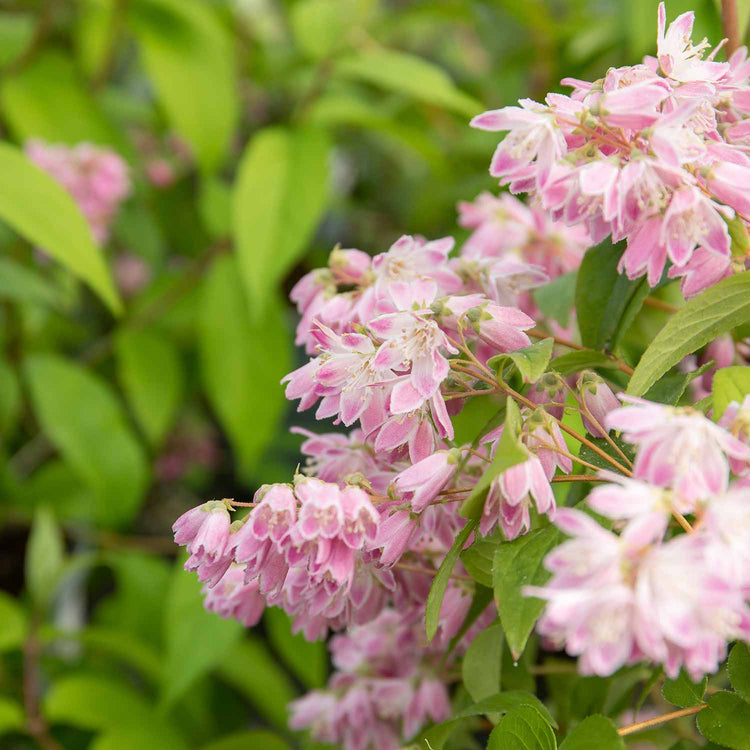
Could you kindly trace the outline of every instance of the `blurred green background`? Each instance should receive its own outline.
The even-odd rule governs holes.
[[[560,88],[560,77],[600,78],[609,66],[632,63],[655,48],[657,0],[380,0],[0,0],[0,137],[21,147],[31,138],[68,146],[84,142],[110,147],[129,162],[134,189],[116,217],[110,241],[99,250],[109,271],[94,271],[52,251],[70,236],[68,218],[0,163],[0,215],[26,210],[45,219],[27,226],[12,220],[0,226],[0,741],[3,748],[231,750],[305,746],[306,740],[287,731],[285,703],[327,678],[326,647],[291,636],[286,615],[272,610],[252,633],[203,611],[197,580],[182,571],[169,528],[180,513],[205,500],[226,497],[248,500],[261,483],[289,480],[299,459],[299,440],[288,427],[314,423],[285,402],[279,379],[305,358],[292,348],[297,315],[285,296],[301,274],[324,264],[334,244],[382,253],[401,233],[456,234],[456,204],[494,186],[486,171],[497,136],[468,128],[471,115]],[[716,2],[669,1],[669,18],[691,7],[699,14],[695,37],[721,38]],[[40,236],[49,238],[51,259],[38,248]]]

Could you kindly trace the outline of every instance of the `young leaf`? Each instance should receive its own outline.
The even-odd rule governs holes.
[[[233,197],[233,224],[240,277],[246,288],[251,310],[257,319],[261,316],[279,281],[285,276],[304,250],[320,219],[328,200],[328,140],[323,131],[309,127],[294,131],[277,127],[258,131],[248,145],[240,161]]]
[[[568,352],[553,359],[550,364],[550,369],[555,371],[564,377],[585,369],[598,368],[616,369],[617,363],[603,353],[589,349]]]
[[[311,642],[306,640],[301,633],[291,634],[291,619],[284,611],[276,607],[270,607],[265,610],[263,618],[266,633],[274,650],[278,653],[282,660],[306,687],[311,689],[323,687],[326,680],[328,661],[326,648],[324,643],[320,641]]]
[[[746,271],[721,281],[690,300],[676,313],[669,320],[644,353],[628,385],[627,392],[632,395],[641,396],[666,372],[686,356],[722,334],[750,320],[750,271]]]
[[[750,704],[746,703],[739,695],[726,691],[719,691],[711,696],[708,701],[708,707],[700,711],[697,716],[697,725],[702,735],[707,739],[720,745],[737,750],[750,750]]]
[[[491,483],[497,476],[511,467],[523,462],[529,457],[525,448],[520,442],[519,437],[521,426],[520,410],[514,400],[509,396],[506,403],[505,425],[494,457],[482,476],[462,504],[458,513],[463,517],[477,520],[481,517],[487,493]]]
[[[676,706],[684,708],[700,705],[703,701],[704,696],[707,684],[707,677],[704,677],[699,683],[694,683],[687,674],[683,668],[676,679],[666,679],[662,687],[662,694],[664,699]]]
[[[531,597],[527,597],[522,594],[522,588],[527,585],[543,585],[551,575],[543,568],[543,560],[548,551],[561,542],[562,535],[553,525],[542,529],[536,530],[513,541],[501,544],[496,548],[493,570],[494,589],[501,622],[503,626],[508,644],[515,659],[519,658],[524,649],[529,636],[544,607],[544,601]]]
[[[462,676],[463,684],[473,700],[477,702],[498,693],[500,689],[500,684],[502,660],[503,630],[499,623],[482,631],[471,643],[463,658],[462,665]]]
[[[621,736],[619,736],[613,723],[607,718],[601,715],[594,715],[587,718],[571,731],[560,746],[560,750],[625,750],[625,744]]]
[[[536,709],[530,706],[522,706],[507,713],[498,726],[491,732],[487,746],[487,750],[554,750],[558,747],[554,734],[550,726]]]
[[[437,632],[443,600],[447,586],[461,550],[476,526],[477,521],[469,520],[458,534],[454,542],[440,566],[430,588],[426,603],[425,614],[425,621],[427,638],[430,642]]]
[[[114,313],[120,314],[122,306],[101,252],[95,245],[87,222],[70,195],[52,178],[34,165],[16,147],[0,142],[0,218],[31,243],[40,247],[91,286]]]
[[[750,366],[731,366],[718,370],[715,374],[713,380],[713,417],[718,420],[723,414],[727,406],[734,400],[741,405],[746,395],[750,393]]]
[[[495,369],[503,377],[503,371],[508,363],[515,364],[525,383],[531,383],[537,381],[546,370],[549,364],[554,344],[553,338],[548,338],[534,343],[527,347],[492,357],[488,362],[488,366]]]
[[[48,603],[53,593],[63,565],[64,557],[64,543],[62,534],[50,509],[46,507],[40,507],[36,512],[27,544],[25,562],[25,578],[26,586],[33,599],[38,606],[43,606]]]
[[[745,700],[750,702],[750,647],[746,644],[738,641],[731,650],[728,662],[728,668],[732,686],[736,692],[740,694]]]
[[[135,437],[120,404],[105,381],[76,364],[55,355],[40,354],[29,357],[25,363],[24,370],[37,416],[45,433],[79,477],[95,494],[96,504],[88,516],[98,523],[115,526],[128,523],[139,509],[148,483],[149,471],[143,449]]]
[[[562,327],[567,328],[570,318],[570,314],[575,302],[575,294],[577,278],[577,271],[572,271],[556,278],[540,287],[533,290],[531,294],[536,304],[544,315],[557,321]]]

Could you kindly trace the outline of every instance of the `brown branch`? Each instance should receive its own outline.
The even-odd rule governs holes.
[[[604,478],[596,475],[578,474],[570,474],[568,475],[559,475],[552,477],[551,482],[554,483],[577,482],[604,482],[609,481]]]
[[[740,45],[740,32],[738,15],[737,0],[722,0],[721,5],[721,15],[723,36],[727,39],[726,53],[727,59],[735,52]]]
[[[665,723],[672,720],[695,714],[705,708],[708,704],[704,703],[700,705],[679,710],[650,719],[635,723],[621,728],[617,730],[620,736],[624,736]]]

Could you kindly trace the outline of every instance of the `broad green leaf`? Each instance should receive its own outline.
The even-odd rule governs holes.
[[[26,587],[37,606],[45,606],[52,597],[63,566],[65,553],[62,533],[49,507],[41,507],[36,511],[27,544],[25,560],[25,579]]]
[[[25,723],[23,709],[21,705],[10,699],[4,697],[0,697],[0,735],[11,732],[18,731],[22,731]]]
[[[707,684],[707,677],[704,677],[699,683],[694,683],[687,674],[683,668],[676,679],[666,679],[662,687],[662,694],[665,700],[674,705],[684,708],[700,705],[703,701],[704,696]]]
[[[750,648],[746,643],[737,642],[731,650],[728,662],[728,667],[731,683],[734,690],[742,696],[746,701],[750,701]]]
[[[182,397],[184,376],[179,351],[169,340],[152,331],[124,328],[117,333],[115,344],[119,379],[138,422],[152,446],[159,446],[174,423]]]
[[[489,537],[485,538],[478,535],[470,547],[460,553],[460,557],[469,574],[478,582],[484,586],[492,587],[492,569],[495,551],[502,537],[497,533]]]
[[[669,320],[649,346],[638,364],[627,388],[629,394],[639,396],[645,393],[661,376],[685,357],[727,331],[750,320],[750,271],[746,271],[721,281],[690,300],[676,313]]]
[[[197,679],[222,663],[240,640],[243,628],[238,621],[223,619],[203,608],[202,586],[194,573],[184,572],[180,557],[174,566],[171,585],[168,591],[164,609],[164,635],[166,650],[166,663],[161,696],[162,706],[171,705],[186,692]]]
[[[79,63],[84,72],[90,77],[98,75],[107,64],[107,59],[118,40],[113,33],[113,28],[117,29],[119,8],[116,0],[79,0],[77,4],[76,22],[73,32],[76,56]]]
[[[276,607],[270,607],[264,611],[264,624],[266,633],[274,650],[302,683],[309,689],[323,687],[326,681],[327,671],[327,651],[323,641],[308,642],[301,633],[291,634],[291,618],[282,610]]]
[[[204,171],[214,171],[221,166],[227,154],[238,117],[238,93],[236,89],[235,58],[231,39],[210,5],[199,0],[135,0],[129,4],[130,21],[139,45],[145,66],[157,92],[160,101],[173,127],[190,146]]]
[[[457,535],[455,540],[442,562],[434,578],[427,598],[425,612],[425,621],[427,638],[430,642],[437,632],[444,595],[457,560],[464,545],[476,526],[476,521],[469,520]]]
[[[338,0],[301,0],[292,6],[290,14],[291,27],[297,42],[304,53],[314,59],[322,59],[343,48],[347,43],[347,37],[353,26],[362,20],[372,5],[371,0],[349,0],[345,3]]]
[[[539,308],[544,315],[557,321],[562,327],[567,328],[570,320],[570,314],[575,302],[575,295],[577,276],[577,271],[572,271],[558,277],[538,288],[532,291],[532,297]]]
[[[711,367],[711,363],[707,363],[699,369],[688,373],[677,373],[664,375],[655,383],[648,390],[643,397],[648,400],[673,406],[678,404],[689,384],[694,380],[699,377]]]
[[[536,709],[530,706],[522,706],[507,713],[498,726],[491,732],[487,746],[487,750],[556,750],[557,744],[554,734],[550,726]]]
[[[621,736],[619,736],[615,727],[611,720],[601,715],[594,715],[587,718],[571,731],[560,746],[560,750],[625,750],[625,744]]]
[[[708,707],[700,711],[697,716],[697,724],[701,733],[705,738],[722,746],[726,746],[735,750],[750,750],[750,704],[744,701],[740,695],[726,691],[721,691],[712,695],[708,701]]]
[[[0,433],[6,440],[10,438],[18,422],[22,407],[22,398],[19,380],[15,370],[6,362],[0,358]]]
[[[608,697],[609,681],[599,676],[584,676],[574,682],[571,692],[570,709],[573,716],[582,719],[592,714],[602,713],[606,701]]]
[[[554,344],[553,338],[548,338],[534,343],[527,347],[493,357],[488,361],[488,365],[496,370],[499,376],[505,378],[503,371],[509,363],[515,364],[525,383],[536,382],[546,370],[549,364]]]
[[[550,368],[564,377],[582,370],[594,368],[600,368],[613,369],[617,367],[616,362],[603,353],[589,349],[571,351],[554,358],[550,363]]]
[[[54,444],[74,471],[95,492],[96,504],[90,515],[96,522],[106,525],[123,525],[131,520],[140,507],[148,481],[149,469],[141,446],[136,439],[119,403],[105,381],[76,364],[54,355],[41,354],[28,357],[24,369],[37,416],[46,435]]]
[[[35,271],[9,258],[0,258],[0,298],[8,299],[17,302],[27,302],[53,308],[59,308],[62,301],[62,296],[59,290]]]
[[[587,347],[597,350],[613,351],[638,312],[650,288],[644,279],[630,281],[616,270],[623,248],[619,245],[612,245],[608,239],[604,242],[586,252],[578,272],[576,290],[576,311],[582,342]]]
[[[579,453],[579,458],[600,468],[604,468],[613,471],[617,471],[616,467],[586,445],[581,445]],[[624,461],[617,451],[612,447],[608,441],[603,438],[595,438],[589,435],[587,439],[620,464],[623,465]],[[634,459],[634,449],[632,445],[626,443],[620,438],[614,436],[610,436],[612,440],[632,462]]]
[[[232,194],[231,187],[224,181],[212,175],[206,175],[201,181],[198,199],[198,206],[204,226],[212,236],[217,238],[228,237],[232,230]]]
[[[733,366],[719,369],[714,375],[712,388],[713,394],[713,417],[717,420],[722,416],[727,406],[734,401],[741,405],[746,395],[750,394],[750,367],[744,366]]]
[[[240,277],[247,291],[251,310],[256,318],[260,319],[280,280],[284,278],[304,250],[320,219],[328,199],[328,139],[322,130],[311,128],[292,130],[276,127],[262,130],[252,138],[241,158],[232,201],[233,224]]]
[[[101,251],[95,245],[87,222],[70,195],[53,179],[29,161],[20,150],[6,143],[0,143],[0,217],[28,241],[40,247],[90,285],[116,314],[121,311],[121,303],[112,282]]]
[[[506,413],[503,431],[494,457],[482,476],[462,504],[458,514],[466,518],[477,519],[481,517],[488,490],[493,480],[504,471],[528,459],[528,452],[521,443],[519,437],[521,426],[520,410],[512,397],[508,396],[506,403]]]
[[[6,593],[0,591],[0,653],[18,648],[22,645],[27,630],[27,618],[24,609],[13,597]]]
[[[462,665],[462,680],[465,687],[472,699],[477,702],[496,694],[500,691],[500,683],[502,662],[503,630],[499,623],[484,630],[472,641],[463,658]]]
[[[140,726],[120,727],[108,729],[97,737],[89,746],[89,750],[150,750],[163,750],[167,747],[171,750],[186,750],[188,746],[183,739],[170,730],[162,728],[160,719],[151,719],[148,723]]]
[[[271,731],[263,730],[250,730],[252,731],[239,732],[216,739],[200,747],[200,750],[251,750],[255,748],[265,750],[286,750],[290,747],[286,740]]]
[[[543,529],[536,530],[513,541],[501,544],[496,548],[493,570],[494,591],[500,617],[509,647],[515,659],[519,658],[524,649],[529,636],[544,607],[544,601],[531,597],[527,597],[522,594],[522,588],[527,585],[543,585],[551,575],[543,566],[543,560],[547,553],[562,540],[562,536],[555,526],[549,526]]]
[[[6,12],[2,11],[0,15],[0,66],[4,66],[17,58],[26,48],[34,33],[34,19],[31,13]]]
[[[236,455],[239,471],[243,477],[251,478],[269,441],[274,434],[286,408],[286,402],[279,382],[292,368],[289,336],[282,305],[272,298],[263,315],[257,322],[251,319],[234,258],[228,256],[216,260],[204,282],[200,302],[198,328],[201,375],[208,398],[228,436]]]
[[[276,660],[260,637],[251,633],[248,637],[235,644],[220,666],[220,676],[245,695],[266,720],[278,728],[286,730],[288,718],[287,706],[297,695],[296,690],[286,672],[281,669]]]
[[[446,108],[466,117],[470,117],[482,111],[483,105],[472,97],[459,90],[446,72],[439,67],[417,56],[394,50],[382,48],[370,50],[364,50],[357,54],[340,59],[335,65],[334,72],[340,76],[364,81],[388,90],[404,94],[416,100]]]

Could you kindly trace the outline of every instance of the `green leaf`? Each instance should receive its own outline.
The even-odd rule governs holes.
[[[183,569],[179,558],[173,569],[172,579],[164,609],[164,628],[166,651],[166,663],[161,698],[162,704],[167,706],[172,704],[185,693],[198,678],[223,662],[241,638],[243,626],[235,620],[225,620],[203,608],[202,585],[193,573],[188,574]]]
[[[18,422],[22,408],[22,397],[19,379],[15,370],[4,360],[0,359],[0,432],[5,440],[10,438]]]
[[[728,662],[728,669],[732,686],[736,692],[740,694],[745,700],[750,702],[750,648],[746,643],[737,642],[731,650]]]
[[[463,658],[462,665],[462,681],[471,698],[476,702],[496,694],[500,691],[500,684],[502,660],[503,630],[499,623],[485,629],[472,641]]]
[[[118,333],[115,340],[115,352],[117,357],[118,375],[133,412],[152,446],[159,446],[174,423],[181,400],[184,380],[179,351],[171,342],[153,331],[124,328]]]
[[[22,731],[25,723],[24,718],[24,713],[22,707],[14,701],[4,697],[0,697],[0,735],[11,732],[18,731]]]
[[[305,128],[293,131],[277,127],[262,130],[255,135],[246,148],[240,161],[233,197],[233,223],[240,277],[247,290],[251,310],[257,319],[261,316],[278,285],[303,252],[321,217],[328,199],[328,157],[329,143],[324,131],[314,128]]]
[[[486,538],[477,535],[471,546],[460,553],[460,557],[469,574],[479,583],[488,587],[492,587],[492,569],[495,551],[502,539],[498,533]]]
[[[732,366],[718,370],[715,374],[713,380],[713,417],[717,420],[722,416],[727,406],[734,401],[741,405],[746,395],[750,393],[750,367],[744,366]]]
[[[507,379],[503,371],[509,362],[515,365],[522,376],[524,383],[536,382],[546,370],[550,361],[554,344],[554,338],[548,338],[534,343],[529,346],[490,358],[488,365],[496,370],[501,377]]]
[[[750,271],[746,271],[721,281],[690,300],[676,313],[669,320],[649,346],[638,364],[627,388],[629,394],[639,396],[645,393],[661,376],[685,357],[727,331],[750,320]]]
[[[251,750],[255,748],[266,750],[287,750],[289,744],[281,737],[267,730],[253,730],[249,731],[239,732],[216,739],[200,747],[200,750]]]
[[[586,252],[578,272],[576,290],[576,311],[582,342],[587,347],[597,350],[613,351],[638,312],[649,289],[645,279],[630,281],[616,270],[623,248],[621,244],[613,245],[608,239],[604,242]]]
[[[524,649],[529,636],[544,607],[544,601],[531,597],[527,597],[522,594],[522,588],[527,585],[539,586],[544,584],[551,574],[543,568],[543,560],[549,550],[561,542],[562,536],[555,526],[549,526],[497,546],[495,554],[493,572],[494,589],[500,617],[509,647],[515,659],[519,658]]]
[[[136,748],[140,750],[162,750],[167,747],[171,750],[182,750],[187,748],[186,742],[174,734],[172,730],[160,728],[158,720],[151,719],[149,723],[142,726],[118,727],[109,729],[97,737],[89,746],[89,750],[132,750]]]
[[[28,241],[40,247],[90,285],[116,314],[122,307],[100,250],[95,245],[87,222],[70,195],[53,179],[34,165],[16,148],[6,143],[0,143],[0,217]]]
[[[0,66],[5,66],[19,56],[26,48],[33,35],[35,26],[34,19],[31,13],[20,13],[15,11],[10,12],[0,11]]]
[[[198,0],[136,0],[129,4],[131,25],[139,43],[145,66],[154,85],[161,103],[173,127],[189,144],[204,171],[213,171],[220,167],[226,157],[238,118],[238,98],[235,70],[235,58],[232,40],[210,5]]]
[[[308,642],[301,633],[291,634],[291,618],[282,610],[276,607],[266,608],[263,619],[266,633],[273,648],[282,660],[308,689],[323,687],[326,681],[328,660],[326,646],[323,641]]]
[[[687,674],[683,668],[676,679],[666,679],[662,687],[662,694],[665,700],[672,704],[682,708],[696,706],[702,704],[707,684],[707,677],[704,677],[699,683],[694,683]]]
[[[281,668],[260,637],[250,634],[234,646],[224,660],[220,668],[220,674],[223,679],[243,693],[265,718],[276,727],[286,730],[288,721],[287,704],[297,697],[297,693],[289,677]]]
[[[347,42],[347,37],[352,27],[363,20],[372,5],[368,0],[349,0],[343,3],[338,0],[301,0],[292,6],[290,14],[291,27],[297,42],[303,52],[311,58],[320,60],[343,48]]]
[[[91,515],[96,522],[106,525],[122,525],[128,523],[138,511],[148,482],[149,469],[141,446],[133,434],[120,405],[104,380],[78,365],[56,356],[40,354],[27,358],[24,368],[36,414],[47,437],[52,441],[81,480],[95,492],[96,506],[91,509]]]
[[[25,611],[19,603],[9,594],[0,591],[0,653],[18,648],[22,645],[27,630],[27,619]]]
[[[558,747],[554,734],[550,726],[536,709],[530,706],[522,706],[507,713],[498,726],[491,732],[487,746],[487,750],[554,750]]]
[[[62,301],[62,296],[59,290],[38,273],[9,258],[0,258],[0,297],[17,302],[26,302],[52,308],[60,308]]]
[[[645,399],[655,402],[674,406],[680,401],[688,385],[694,380],[712,367],[710,361],[697,370],[687,373],[680,373],[668,374],[660,378],[644,395]]]
[[[447,586],[460,553],[464,545],[476,526],[476,521],[469,520],[458,534],[453,544],[446,555],[433,581],[426,601],[425,620],[427,638],[430,642],[437,632],[443,600]]]
[[[624,740],[619,736],[615,727],[611,720],[601,715],[594,715],[587,718],[571,731],[560,746],[560,750],[625,750]]]
[[[84,72],[90,77],[95,77],[106,64],[113,45],[119,40],[112,34],[113,24],[117,24],[119,20],[117,16],[119,9],[115,0],[79,0],[77,7],[76,22],[74,29],[74,37],[76,56],[79,63]]]
[[[604,468],[613,471],[618,471],[613,465],[586,445],[582,445],[578,456],[583,460],[600,468]],[[587,439],[620,464],[624,463],[622,458],[616,450],[612,447],[608,441],[603,438],[595,438],[589,435]],[[612,440],[632,462],[634,459],[634,450],[633,446],[625,442],[620,438],[614,436],[610,436]]]
[[[617,363],[604,353],[588,349],[568,352],[553,359],[550,363],[549,369],[553,370],[564,377],[582,370],[594,368],[602,368],[613,369],[617,368]]]
[[[528,452],[521,443],[519,437],[521,426],[521,420],[520,411],[515,401],[509,395],[506,402],[506,413],[503,431],[494,457],[482,476],[462,504],[459,513],[463,518],[480,519],[488,490],[493,480],[504,471],[528,459]]]
[[[355,55],[340,59],[335,66],[334,71],[339,76],[364,81],[388,90],[398,92],[416,100],[446,108],[466,117],[470,117],[484,110],[482,104],[456,87],[448,74],[439,67],[419,57],[399,51],[380,48],[369,50],[365,50]]]
[[[731,239],[731,251],[733,256],[744,258],[750,248],[750,237],[744,222],[740,216],[736,215],[730,220],[725,219]]]
[[[256,322],[252,320],[246,303],[234,258],[226,256],[215,261],[204,282],[199,309],[198,332],[201,375],[208,398],[228,436],[236,455],[238,468],[244,478],[251,478],[285,411],[286,403],[279,381],[292,369],[289,332],[284,320],[283,306],[273,298],[262,317]]]
[[[719,691],[711,696],[708,701],[708,707],[700,711],[697,716],[697,724],[700,731],[706,739],[734,750],[750,750],[750,705],[743,700],[739,695],[726,691]]]
[[[52,597],[63,566],[65,553],[62,533],[50,509],[46,507],[41,507],[36,511],[27,544],[24,569],[26,586],[33,599],[38,606],[46,605]]]
[[[563,328],[567,328],[570,320],[570,314],[575,302],[575,294],[578,271],[572,271],[556,278],[532,291],[532,297],[539,308],[544,315],[557,321]]]
[[[201,181],[198,199],[198,206],[204,225],[213,237],[220,238],[230,236],[232,229],[232,195],[231,188],[226,182],[212,175],[206,175]]]

